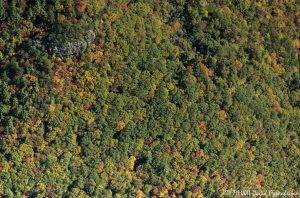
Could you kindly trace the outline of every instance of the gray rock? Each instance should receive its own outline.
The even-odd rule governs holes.
[[[55,46],[53,49],[53,53],[62,56],[66,56],[71,55],[77,53],[83,53],[91,43],[95,40],[96,36],[95,32],[91,30],[89,30],[83,38],[76,40],[75,40],[71,42],[67,42],[63,44],[60,46]]]
[[[89,44],[93,42],[95,40],[96,36],[95,32],[94,32],[91,30],[89,30],[85,36],[84,38],[87,43]]]
[[[33,40],[33,44],[36,45],[41,45],[43,43],[39,40]]]
[[[45,126],[43,122],[42,121],[40,128],[44,131],[45,131]]]

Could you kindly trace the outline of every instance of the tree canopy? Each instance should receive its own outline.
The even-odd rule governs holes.
[[[253,1],[223,0],[219,1],[199,0],[82,0],[38,0],[34,1],[18,0],[0,1],[0,197],[191,197],[221,197],[231,190],[281,191],[296,192],[300,190],[300,144],[299,140],[300,126],[300,74],[299,70],[300,26],[299,1]],[[79,53],[60,56],[52,52],[54,47],[85,38],[89,30],[95,31],[95,38]]]

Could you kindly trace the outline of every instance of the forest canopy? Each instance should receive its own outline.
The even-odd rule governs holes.
[[[155,197],[223,197],[229,192],[240,190],[291,192],[300,192],[300,64],[299,60],[300,10],[299,1],[259,0],[255,1],[247,0],[151,0],[0,0],[0,197]],[[56,53],[52,51],[57,48],[66,50],[73,44],[81,50],[72,50],[68,53]],[[87,36],[90,31],[92,39]]]

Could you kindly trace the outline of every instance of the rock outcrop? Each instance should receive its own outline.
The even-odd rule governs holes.
[[[91,30],[89,30],[83,38],[76,40],[75,40],[71,42],[67,42],[65,43],[60,46],[55,46],[53,49],[53,53],[62,56],[66,56],[78,53],[83,53],[90,44],[95,40],[96,36],[95,32]]]

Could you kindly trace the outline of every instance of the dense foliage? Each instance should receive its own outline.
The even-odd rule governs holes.
[[[83,0],[0,0],[0,197],[170,197],[174,196],[192,197],[222,197],[227,190],[288,191],[300,191],[300,94],[299,49],[300,22],[299,1],[259,0],[255,1],[225,0],[216,1],[204,0]],[[53,46],[81,38],[91,28],[98,34],[96,40],[82,53],[62,57],[52,53]]]

